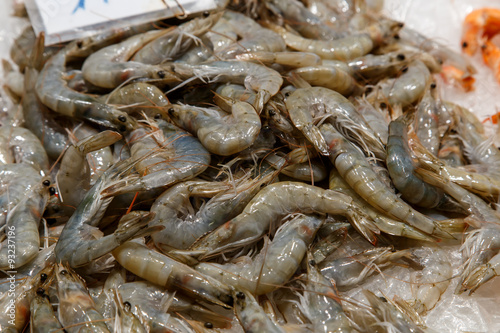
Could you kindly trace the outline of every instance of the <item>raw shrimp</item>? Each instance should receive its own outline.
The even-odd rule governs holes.
[[[317,55],[313,53],[307,52],[286,52],[288,51],[278,52],[255,51],[253,52],[247,52],[237,55],[236,59],[243,61],[252,61],[258,63],[263,63],[267,65],[278,64],[285,66],[301,68],[300,67],[314,66],[321,65],[321,58]]]
[[[260,189],[261,186],[271,181],[276,174],[275,172],[265,172],[261,176],[240,182],[233,188],[228,188],[228,184],[193,180],[178,184],[169,189],[156,199],[151,208],[151,212],[156,214],[154,219],[150,222],[149,226],[162,225],[166,228],[152,235],[153,240],[158,248],[164,251],[170,247],[178,249],[186,249],[191,245],[201,236],[219,226],[223,223],[239,214]],[[196,214],[189,213],[192,209],[189,202],[189,197],[197,195],[205,197],[214,195],[209,201],[205,203]],[[182,219],[182,215],[188,215]]]
[[[328,173],[326,168],[319,159],[315,159],[300,163],[294,163],[291,161],[287,161],[287,157],[282,157],[272,153],[273,154],[268,155],[265,160],[269,163],[275,168],[279,170],[283,174],[294,179],[312,182],[318,182],[326,179]]]
[[[321,120],[332,121],[337,128],[364,147],[367,152],[373,152],[377,156],[381,158],[385,158],[385,148],[378,138],[375,136],[362,117],[356,110],[352,103],[340,94],[332,90],[321,87],[300,88],[293,92],[287,97],[285,102],[291,119],[295,126],[302,132],[321,154],[325,155],[329,154],[328,146],[321,133],[314,123]]]
[[[238,102],[225,99],[230,105],[231,111],[230,115],[222,111],[215,109],[204,108],[187,105],[171,105],[168,111],[170,116],[175,124],[197,136],[200,141],[209,152],[223,156],[231,155],[239,152],[251,146],[256,139],[261,128],[261,123],[260,118],[252,105],[246,102]]]
[[[116,260],[125,268],[129,271],[151,282],[161,286],[178,288],[191,295],[216,304],[226,307],[231,306],[233,301],[229,287],[216,279],[204,275],[196,271],[192,268],[155,251],[137,242],[129,241],[116,248],[112,253]]]
[[[192,178],[203,172],[208,166],[210,162],[210,155],[197,139],[170,123],[160,119],[155,122],[149,122],[150,129],[139,127],[131,133],[128,139],[131,149],[131,157],[136,160],[135,168],[139,175],[131,175],[131,178],[120,181],[104,189],[103,194],[107,197],[129,192],[142,191],[168,186],[180,181]]]
[[[15,184],[6,190],[13,193],[6,193],[18,198],[15,207],[10,207],[6,217],[6,232],[7,238],[2,242],[0,250],[0,269],[5,270],[12,270],[26,264],[34,258],[38,254],[40,243],[39,233],[38,231],[39,223],[48,200],[49,194],[50,179],[47,177],[40,178],[35,183],[36,175],[36,170],[25,169],[23,175],[33,181],[32,185],[27,188],[23,185],[19,186]],[[23,191],[19,194],[17,191]]]
[[[330,41],[318,40],[304,38],[288,31],[284,28],[273,24],[269,22],[266,23],[269,27],[280,34],[283,38],[288,47],[299,51],[315,53],[324,59],[341,60],[351,60],[364,55],[368,53],[379,43],[396,32],[399,28],[397,23],[389,21],[384,21],[379,24],[372,25],[363,32]]]
[[[415,120],[416,134],[422,145],[428,149],[433,155],[437,156],[438,154],[440,143],[440,138],[438,126],[438,109],[436,92],[437,90],[436,83],[432,82],[426,90],[417,108],[415,116]]]
[[[321,86],[335,91],[345,96],[357,95],[362,91],[361,87],[349,73],[337,68],[323,65],[324,66],[319,66],[301,67],[290,72],[291,75],[296,74],[313,86]]]
[[[239,101],[244,101],[253,105],[254,105],[256,100],[257,94],[251,90],[247,89],[242,85],[236,84],[232,84],[228,83],[228,84],[219,85],[216,90],[216,94],[220,95],[220,96],[228,98]]]
[[[381,231],[393,235],[402,236],[413,239],[429,241],[433,241],[433,239],[424,233],[413,227],[397,220],[386,216],[383,214],[378,212],[356,193],[346,182],[340,175],[338,171],[334,169],[330,170],[329,189],[339,191],[350,196],[363,208],[365,213],[370,217],[375,227]],[[360,229],[360,233],[366,236],[366,232]],[[372,244],[377,240],[373,239]],[[366,227],[369,231],[369,226]],[[375,230],[376,233],[379,230]]]
[[[84,280],[68,267],[62,264],[58,264],[55,269],[59,302],[58,309],[58,314],[60,322],[68,333],[86,332],[105,333],[110,333],[104,321],[103,317],[95,308],[94,302],[90,296],[85,284]]]
[[[400,198],[389,190],[378,178],[360,151],[348,141],[329,124],[323,124],[320,129],[330,149],[330,158],[342,177],[354,190],[361,197],[372,206],[384,214],[406,223],[432,236],[450,238],[449,234],[441,230],[437,222],[415,210]]]
[[[62,49],[47,62],[40,73],[36,86],[36,92],[41,102],[53,110],[61,114],[71,117],[88,120],[102,126],[116,128],[122,132],[133,129],[136,125],[136,121],[123,112],[106,104],[100,102],[92,96],[76,92],[68,87],[64,78],[65,67],[67,59],[70,55],[80,49],[78,45],[78,41],[74,41]]]
[[[460,292],[467,291],[468,289],[470,295],[478,289],[482,285],[491,279],[499,275],[500,275],[500,253],[495,254],[488,262],[477,267],[473,270],[467,275],[465,277],[459,286],[460,288]]]
[[[46,294],[44,289],[38,289],[30,304],[30,310],[31,314],[30,321],[30,325],[31,333],[53,333],[63,331],[63,329],[56,316],[54,312],[53,307],[49,300],[49,296]]]
[[[73,207],[77,207],[91,186],[91,182],[89,166],[87,162],[87,154],[108,146],[114,143],[122,138],[121,134],[107,130],[99,133],[80,141],[76,144],[69,147],[66,151],[61,162],[59,170],[57,174],[57,180],[60,198],[64,205],[68,205]]]
[[[378,55],[369,54],[353,59],[348,62],[348,66],[357,78],[360,77],[364,79],[378,79],[384,77],[390,77],[395,75],[410,61],[413,54],[409,52],[399,51],[394,51],[387,53]]]
[[[307,270],[306,281],[304,284],[304,290],[303,295],[299,294],[301,311],[309,320],[312,324],[314,332],[321,333],[327,333],[331,332],[346,333],[352,332],[352,328],[347,317],[343,311],[339,301],[339,297],[332,283],[325,278],[317,267],[312,255],[308,252],[307,261]]]
[[[22,163],[27,164],[43,174],[47,174],[49,167],[49,163],[47,154],[39,139],[29,130],[21,127],[2,126],[0,129],[0,164],[17,163]]]
[[[116,307],[116,312],[114,328],[114,332],[144,333],[149,332],[144,326],[141,322],[132,312],[130,303],[124,303],[121,297],[116,288],[113,291],[114,300]]]
[[[388,102],[391,107],[399,105],[403,107],[409,106],[417,101],[422,97],[431,78],[431,73],[425,64],[418,59],[413,61],[401,71],[403,72],[398,78],[387,81],[382,85],[380,86],[380,90],[376,90],[371,94],[376,95],[381,95],[377,98],[384,102]],[[368,100],[371,100],[371,96],[368,96]]]
[[[244,329],[245,333],[257,333],[261,332],[274,333],[285,333],[285,330],[272,321],[250,292],[244,290],[233,292],[233,296],[235,300],[235,312],[237,317]]]
[[[419,271],[413,276],[412,293],[414,300],[410,300],[409,303],[420,315],[425,315],[428,311],[432,310],[448,287],[452,278],[452,268],[450,260],[445,251],[437,246],[419,248],[412,251],[413,255],[420,258],[419,263],[424,267],[422,271]]]
[[[297,182],[278,182],[265,187],[251,200],[242,213],[199,240],[191,247],[192,253],[202,254],[205,256],[252,243],[261,237],[267,230],[276,228],[275,221],[291,213],[298,212],[306,214],[316,213],[329,214],[338,214],[346,216],[353,225],[359,225],[368,222],[365,215],[357,204],[353,202],[351,198],[340,193]]]
[[[249,62],[233,61],[229,60],[227,61],[217,61],[197,65],[193,65],[178,63],[171,63],[170,66],[171,71],[178,75],[184,80],[198,78],[204,81],[213,82],[229,82],[241,84],[246,84],[244,86],[257,92],[257,97],[254,106],[259,114],[262,110],[265,103],[280,90],[283,80],[280,74],[274,70],[265,66]]]
[[[453,134],[453,130],[448,130],[441,139],[440,143],[440,147],[438,152],[436,156],[447,165],[453,167],[457,167],[464,166],[466,163],[465,158],[463,154],[463,146],[460,139],[457,135]]]
[[[101,191],[107,187],[118,181],[122,181],[123,175],[131,166],[129,161],[125,160],[116,164],[105,172],[98,181],[86,194],[71,217],[65,225],[56,245],[55,252],[57,262],[67,263],[72,267],[82,266],[108,253],[121,244],[134,236],[146,226],[154,214],[134,211],[124,216],[115,232],[101,238],[96,239],[97,227],[105,211],[113,197],[103,198]]]
[[[155,39],[142,47],[131,59],[136,62],[153,65],[157,65],[166,61],[170,61],[185,53],[194,43],[199,43],[199,37],[208,32],[211,27],[213,27],[222,16],[222,12],[215,12],[207,16],[195,18],[169,30],[160,37]]]
[[[367,101],[365,97],[361,98],[357,97],[354,104],[356,108],[370,128],[372,129],[374,133],[385,146],[387,144],[388,134],[388,125],[389,121],[387,113],[386,113],[379,109],[375,108],[372,104]]]
[[[390,123],[389,128],[389,136],[387,144],[387,157],[386,162],[388,170],[395,187],[399,190],[403,198],[408,202],[422,207],[431,208],[442,207],[450,204],[450,198],[445,195],[441,190],[423,181],[415,175],[415,168],[408,143],[407,127],[406,123],[408,120],[404,115]]]
[[[402,258],[408,258],[411,254],[409,250],[405,250],[393,252],[392,247],[380,247],[367,250],[363,252],[347,257],[339,258],[328,262],[324,261],[321,265],[321,274],[327,278],[334,280],[338,289],[344,291],[349,289],[359,284],[369,276],[380,271],[380,268],[386,267],[392,264],[396,261]]]
[[[214,56],[215,59],[233,59],[239,54],[246,52],[262,51],[269,52],[276,52],[285,51],[286,47],[285,43],[281,36],[274,31],[264,28],[252,19],[240,13],[226,10],[223,17],[227,20],[229,25],[233,28],[237,35],[241,36],[242,39],[224,48],[217,51]]]
[[[262,249],[258,256],[252,259],[248,257],[239,258],[240,262],[235,264],[230,263],[226,264],[206,263],[201,263],[195,266],[196,270],[204,274],[219,279],[225,284],[233,287],[238,290],[247,290],[256,295],[260,295],[268,293],[276,289],[285,284],[299,267],[301,262],[305,255],[308,247],[312,241],[317,231],[324,221],[323,219],[313,216],[309,216],[300,214],[282,225],[276,232],[272,242]]]
[[[122,110],[130,114],[134,113],[137,114],[144,112],[149,118],[157,117],[166,118],[166,113],[163,107],[169,104],[169,102],[162,91],[154,85],[142,82],[134,82],[123,87],[116,89],[109,94],[101,97],[103,101],[118,106]]]
[[[177,77],[166,71],[160,66],[150,65],[136,61],[128,61],[134,53],[147,43],[160,37],[168,32],[168,30],[153,30],[145,33],[133,36],[120,43],[114,44],[101,49],[87,57],[82,67],[83,77],[89,82],[99,87],[108,88],[115,88],[123,83],[132,79],[146,79],[160,81],[163,83],[170,83],[178,81]]]
[[[38,99],[35,87],[39,74],[38,70],[42,63],[41,54],[35,50],[43,49],[41,45],[36,45],[29,62],[25,70],[24,93],[22,102],[24,119],[26,128],[30,130],[41,142],[48,156],[55,160],[62,154],[69,142],[67,134],[61,124],[54,119],[54,114],[44,105]],[[42,33],[36,43],[43,45],[44,41]]]

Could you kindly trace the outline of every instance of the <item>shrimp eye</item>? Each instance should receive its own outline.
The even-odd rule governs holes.
[[[166,75],[165,71],[158,71],[157,74],[159,77],[160,78],[164,78]]]
[[[236,295],[237,298],[240,299],[245,299],[245,294],[242,292],[237,292]]]
[[[316,261],[314,260],[310,260],[309,263],[310,266],[315,266],[316,265]]]
[[[394,35],[394,39],[399,40],[400,38],[399,34],[395,34],[397,35]]]
[[[79,49],[80,48],[83,46],[83,42],[80,40],[79,39],[76,43],[76,45]]]
[[[287,92],[283,95],[286,97],[290,96],[290,92]]]
[[[202,15],[204,16],[202,17],[207,17],[211,14],[210,13],[209,11],[204,11]]]
[[[42,273],[40,277],[41,281],[42,282],[46,281],[48,277],[46,273]]]
[[[36,292],[38,295],[43,296],[44,292],[45,294],[45,289],[41,288],[38,288]]]
[[[206,322],[204,325],[205,328],[209,328],[209,329],[213,328],[213,324],[209,322]]]
[[[372,87],[368,87],[365,89],[365,93],[369,94],[370,93],[374,90],[373,89]]]
[[[271,109],[270,111],[269,109],[269,115],[272,116],[276,115],[276,112],[275,111]]]
[[[382,297],[379,297],[382,302],[386,302],[387,303],[388,302],[386,298],[381,296]]]
[[[172,113],[173,115],[175,111],[174,108],[169,108],[168,111],[168,113],[172,115]]]
[[[127,301],[123,302],[123,304],[124,308],[128,311],[130,311],[131,307],[131,304]]]
[[[399,28],[403,28],[404,27],[404,23],[402,22],[398,22],[397,27]]]
[[[154,118],[155,119],[161,119],[161,113],[160,115],[159,113],[155,115]]]
[[[468,44],[465,40],[462,44],[462,48],[467,48],[468,46]]]
[[[380,102],[380,107],[384,109],[387,108],[387,104],[383,102],[381,104]]]
[[[127,130],[126,126],[123,125],[119,127],[119,131],[121,132],[125,132]]]
[[[126,122],[127,119],[126,118],[124,115],[120,115],[119,117],[118,115],[118,120],[122,122]]]
[[[63,270],[59,273],[62,275],[67,275],[68,273],[68,271],[67,270]]]
[[[397,57],[397,59],[401,61],[405,60],[405,55],[403,54],[398,54]]]
[[[51,183],[50,180],[45,180],[41,183],[45,186],[50,186]]]
[[[435,84],[437,83],[432,82],[434,83],[431,83],[430,87],[431,89],[435,89],[437,85]]]
[[[400,70],[404,73],[407,72],[408,68],[407,66],[404,67]]]
[[[49,190],[49,194],[51,195],[55,195],[56,193],[56,189],[54,187],[50,187]]]
[[[484,44],[482,46],[481,44],[481,49],[484,50],[488,47]]]

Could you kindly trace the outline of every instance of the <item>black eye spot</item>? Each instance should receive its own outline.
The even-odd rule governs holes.
[[[46,291],[42,288],[38,288],[36,292],[38,295],[43,296],[43,295],[45,292]]]
[[[397,27],[399,28],[403,28],[404,27],[404,23],[402,22],[398,22]]]
[[[161,114],[159,114],[159,113],[155,115],[154,118],[155,119],[161,119],[161,117],[162,119]]]
[[[468,43],[464,41],[462,44],[462,48],[467,48],[468,47]]]
[[[118,115],[118,120],[122,122],[126,122],[127,120],[125,116],[124,115],[120,115],[119,117]]]
[[[408,66],[407,68],[406,66],[401,69],[401,70],[403,73],[407,72],[408,68]]]
[[[41,183],[45,186],[50,186],[51,183],[50,180],[45,180]]]
[[[209,328],[209,329],[213,328],[213,324],[209,322],[207,322],[204,324],[205,328]]]
[[[46,219],[48,225],[52,225],[56,223],[57,222],[56,219],[50,218],[48,219]],[[58,212],[60,210],[58,209],[54,209],[54,211]]]
[[[431,89],[435,89],[437,85],[435,84],[437,83],[432,82],[434,83],[431,83],[430,87]]]
[[[210,14],[210,12],[208,11],[204,11],[202,15],[204,16],[202,17],[206,17],[205,18],[209,16]]]
[[[67,275],[68,273],[68,271],[67,270],[63,270],[59,273],[62,275]]]
[[[54,187],[50,187],[49,190],[49,194],[51,195],[55,195],[56,193],[56,189]]]
[[[387,104],[383,102],[381,104],[380,102],[380,107],[384,109],[387,108]]]
[[[381,301],[382,301],[386,303],[388,302],[386,298],[381,296],[382,297],[379,297]]]
[[[404,54],[398,54],[397,57],[397,59],[401,61],[405,60],[405,58],[406,58]]]
[[[394,34],[394,39],[399,40],[400,38],[400,37],[397,33],[395,36]]]
[[[291,93],[290,92],[286,92],[284,95],[285,97],[289,97]]]
[[[76,42],[76,46],[79,48],[81,48],[83,46],[83,42],[80,40]]]
[[[169,114],[171,115],[175,113],[175,112],[174,108],[169,108],[168,111]]]
[[[124,126],[120,126],[119,129],[120,132],[125,132],[127,130],[126,126],[122,125]]]
[[[269,115],[271,116],[275,116],[276,114],[276,112],[272,109],[270,110],[269,111]]]
[[[48,277],[47,274],[43,273],[42,273],[40,277],[41,282],[45,282],[46,281]]]
[[[131,304],[127,301],[123,302],[123,304],[124,308],[128,311],[130,311],[131,307]]]
[[[482,50],[484,50],[488,47],[487,46],[483,44],[481,47]]]
[[[159,78],[164,78],[166,75],[165,71],[158,71],[157,74]]]
[[[245,294],[242,292],[237,292],[236,295],[237,298],[240,299],[245,299]]]
[[[315,266],[316,264],[315,260],[310,260],[309,263],[310,266]]]
[[[374,90],[373,89],[372,87],[368,87],[365,89],[365,93],[369,94],[370,93]]]

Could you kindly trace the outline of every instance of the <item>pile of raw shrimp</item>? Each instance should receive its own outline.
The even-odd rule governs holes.
[[[469,90],[473,88],[475,71],[468,59],[380,14],[381,1],[327,1],[267,0],[225,3],[215,10],[184,19],[172,19],[110,32],[61,45],[44,48],[44,36],[27,29],[17,39],[10,53],[15,66],[5,61],[4,95],[14,107],[2,107],[0,134],[1,271],[0,331],[10,332],[114,332],[426,332],[425,316],[437,305],[453,279],[459,280],[454,293],[473,292],[500,272],[500,216],[495,208],[500,194],[500,152],[472,112],[440,97],[440,82],[450,82]],[[373,288],[362,288],[369,280],[394,265],[411,272],[412,296],[389,298]],[[445,246],[460,247],[464,259],[456,276]],[[361,287],[363,300],[348,297],[351,289]]]

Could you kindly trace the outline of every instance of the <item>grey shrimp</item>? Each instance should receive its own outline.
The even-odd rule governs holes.
[[[59,321],[68,333],[75,333],[85,331],[97,333],[110,333],[105,323],[102,315],[95,309],[95,304],[90,295],[83,279],[68,267],[58,263],[55,269],[59,304],[58,309]]]
[[[254,179],[244,180],[233,188],[224,183],[220,184],[212,182],[193,180],[178,184],[167,190],[156,199],[151,208],[151,212],[155,213],[155,218],[150,222],[149,226],[162,225],[165,229],[152,235],[153,240],[158,248],[165,252],[170,247],[177,249],[186,249],[194,243],[198,238],[239,214],[260,189],[262,185],[271,181],[275,177],[275,172],[266,172]],[[197,195],[202,196],[213,196],[210,200],[203,205],[195,215],[189,214],[183,219],[179,217],[179,213],[192,210],[185,206],[190,205],[188,197]]]
[[[68,264],[72,267],[82,266],[108,253],[121,244],[134,236],[146,226],[154,214],[134,211],[122,217],[118,227],[115,232],[111,234],[98,239],[89,236],[96,231],[98,225],[113,197],[104,198],[101,193],[104,189],[112,184],[122,180],[123,174],[131,168],[130,161],[126,160],[116,164],[105,172],[99,179],[97,183],[87,192],[81,201],[76,210],[65,225],[63,230],[59,238],[55,249],[56,261]]]
[[[25,70],[24,93],[22,102],[25,125],[31,132],[39,138],[48,156],[55,160],[61,155],[69,143],[68,136],[62,125],[55,120],[52,112],[43,104],[39,101],[36,90],[36,84],[42,62],[40,49],[43,49],[43,42],[44,44],[43,33],[36,43],[37,51],[33,52],[29,62]]]
[[[215,109],[204,108],[187,105],[171,105],[168,111],[174,123],[197,136],[200,141],[209,152],[223,156],[228,156],[239,152],[251,146],[256,139],[261,129],[261,123],[260,118],[253,106],[246,102],[239,102],[226,99],[230,106],[231,114]]]
[[[439,237],[449,238],[452,236],[441,230],[439,223],[415,210],[395,194],[390,191],[379,179],[372,169],[362,153],[329,124],[323,124],[320,129],[330,149],[330,159],[346,182],[367,202],[381,212],[391,217],[404,222],[432,236]]]
[[[208,166],[210,162],[210,154],[197,139],[174,125],[160,119],[155,122],[149,121],[150,128],[140,127],[130,133],[128,140],[130,145],[132,159],[136,160],[135,169],[138,174],[133,175],[129,178],[118,182],[104,189],[103,194],[107,197],[129,192],[150,190],[171,185],[178,182],[192,178],[203,172]]]
[[[64,78],[66,62],[69,57],[80,49],[76,40],[67,45],[51,58],[45,65],[39,75],[36,86],[36,92],[41,102],[58,113],[71,117],[87,120],[106,127],[115,128],[123,132],[132,129],[136,126],[136,121],[128,116],[128,114],[108,105],[100,102],[95,98],[90,95],[79,93],[69,88]]]
[[[304,284],[304,290],[303,294],[299,294],[301,312],[307,317],[312,324],[314,332],[323,333],[333,332],[344,333],[349,333],[353,331],[349,321],[342,308],[342,304],[338,301],[339,297],[335,288],[330,281],[323,276],[312,256],[308,252],[307,261],[307,270],[306,281]]]
[[[178,75],[184,80],[196,78],[210,82],[229,82],[243,84],[248,88],[257,92],[257,97],[254,106],[259,114],[262,110],[264,105],[270,98],[278,93],[283,83],[283,80],[280,74],[274,70],[265,66],[248,62],[234,61],[229,60],[227,61],[218,61],[195,65],[191,65],[179,63],[173,63],[170,65],[173,72]]]
[[[423,207],[429,208],[446,209],[455,211],[460,207],[439,189],[421,180],[415,173],[415,168],[408,143],[407,117],[403,116],[389,123],[389,137],[387,143],[387,157],[386,162],[388,170],[395,187],[399,190],[403,198],[410,203]]]
[[[66,151],[63,157],[56,177],[61,201],[66,205],[77,207],[87,192],[91,187],[91,175],[89,163],[87,161],[87,155],[90,153],[108,146],[114,143],[122,138],[121,134],[107,130],[88,137],[69,147]],[[101,173],[106,170],[102,170]]]
[[[132,60],[138,62],[146,64],[157,65],[166,61],[170,61],[185,53],[192,45],[199,42],[199,37],[203,35],[211,29],[218,21],[222,17],[222,12],[217,12],[205,17],[199,17],[188,21],[170,30],[145,45],[133,56]]]
[[[187,252],[206,256],[252,243],[264,235],[267,230],[275,228],[274,221],[290,213],[299,212],[306,214],[316,213],[329,214],[338,214],[346,216],[352,224],[357,225],[369,222],[359,206],[353,202],[350,197],[335,191],[326,190],[299,182],[278,182],[265,187],[248,203],[243,212],[196,242]]]
[[[364,56],[353,59],[347,63],[349,67],[357,78],[370,79],[379,79],[383,77],[394,76],[405,66],[411,61],[413,54],[406,51],[394,51],[384,54],[368,54]]]
[[[30,325],[31,333],[53,333],[64,330],[61,325],[57,318],[52,305],[49,300],[49,296],[46,294],[44,288],[37,290],[35,295],[32,300],[30,306]]]
[[[263,63],[267,65],[278,64],[289,67],[298,68],[312,66],[316,66],[321,65],[322,61],[320,57],[314,53],[308,52],[297,52],[285,51],[279,52],[257,51],[252,52],[247,52],[237,55],[236,59],[244,61],[252,61],[258,63]]]
[[[245,290],[233,292],[235,301],[235,310],[236,316],[240,322],[245,332],[250,333],[257,333],[261,332],[274,333],[285,333],[286,331],[271,320],[264,310],[250,292]]]
[[[18,203],[8,211],[5,222],[6,227],[5,233],[9,237],[2,242],[0,250],[0,269],[7,270],[21,267],[29,262],[36,257],[39,251],[40,241],[38,229],[40,220],[42,216],[49,197],[49,187],[51,183],[48,177],[40,177],[35,169],[28,167],[23,172],[23,178],[35,179],[39,177],[29,188],[24,188],[24,186],[12,186],[8,195],[19,196]],[[13,251],[9,241],[14,236],[16,240],[15,251]],[[18,191],[24,191],[21,193],[15,193]]]
[[[224,264],[208,263],[201,263],[195,266],[196,270],[205,274],[221,280],[222,282],[239,290],[247,290],[256,295],[260,295],[268,293],[276,289],[285,284],[299,267],[302,260],[319,227],[323,224],[324,220],[314,216],[309,216],[300,214],[282,225],[276,232],[271,243],[270,241],[253,260],[250,257],[242,258],[240,262],[235,264],[231,263]]]
[[[171,287],[178,288],[188,293],[192,296],[226,307],[232,304],[233,300],[230,292],[230,288],[218,280],[208,276],[206,276],[190,267],[174,260],[149,248],[142,244],[134,241],[128,241],[111,252],[115,258],[124,268],[138,276],[155,284],[165,287]]]
[[[286,45],[284,41],[280,35],[273,31],[263,27],[250,18],[240,13],[232,11],[226,10],[223,17],[228,21],[228,24],[232,26],[234,30],[242,39],[222,49],[218,50],[214,56],[214,58],[221,59],[233,59],[239,54],[246,52],[261,51],[274,52],[285,51]]]
[[[278,170],[283,174],[294,179],[312,182],[319,182],[325,179],[328,175],[326,167],[322,163],[319,159],[313,159],[309,161],[298,163],[300,162],[294,163],[292,161],[288,161],[288,157],[283,157],[273,153],[272,153],[267,156],[265,160]]]
[[[96,86],[106,88],[115,88],[127,81],[135,78],[143,80],[147,79],[160,81],[166,83],[172,83],[178,81],[177,77],[166,71],[160,66],[146,64],[136,61],[129,61],[130,58],[144,45],[160,37],[166,33],[166,30],[155,30],[136,35],[131,37],[119,43],[108,46],[90,55],[83,64],[82,71],[84,79]]]
[[[313,86],[321,86],[335,91],[345,96],[357,95],[362,91],[361,87],[351,75],[347,72],[335,67],[322,65],[320,66],[313,66],[303,67],[290,71],[291,76],[292,75],[296,74]]]
[[[363,118],[357,111],[352,103],[340,94],[332,90],[321,87],[300,88],[293,92],[286,98],[285,102],[291,119],[294,124],[315,147],[322,155],[329,155],[328,147],[326,142],[315,123],[323,119],[333,122],[337,128],[361,145],[368,154],[372,152],[378,157],[385,158],[385,149],[383,145],[368,126]]]
[[[23,163],[29,165],[43,174],[48,174],[49,162],[47,154],[40,140],[28,129],[20,127],[2,126],[0,129],[0,164],[15,163]]]
[[[373,48],[385,38],[389,37],[396,32],[400,24],[388,21],[385,21],[380,24],[376,24],[369,27],[363,32],[345,37],[329,41],[309,39],[302,37],[288,31],[284,28],[267,22],[266,24],[272,29],[280,34],[283,38],[288,46],[293,49],[304,52],[312,52],[324,59],[339,60],[351,60],[369,53]]]
[[[386,146],[389,133],[388,135],[388,125],[390,121],[388,118],[388,114],[379,109],[376,108],[364,98],[357,97],[354,104],[356,108],[370,128],[372,129],[375,135],[379,138],[381,142]]]
[[[437,157],[440,145],[440,138],[438,116],[438,108],[439,106],[436,94],[437,88],[435,82],[431,82],[427,88],[417,108],[415,116],[415,120],[416,134],[422,145],[428,149],[433,154]]]

